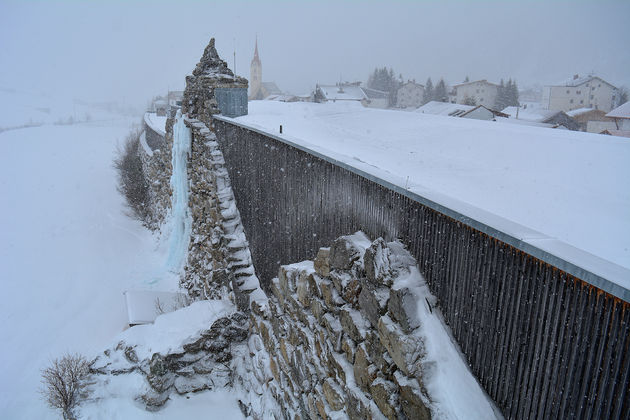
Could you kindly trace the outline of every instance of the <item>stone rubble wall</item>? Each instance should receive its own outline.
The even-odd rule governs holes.
[[[177,350],[165,354],[155,353],[148,359],[140,359],[137,355],[135,347],[121,341],[114,347],[106,350],[92,362],[90,370],[98,381],[107,381],[109,377],[123,374],[140,373],[146,380],[149,386],[147,391],[135,396],[135,399],[150,411],[157,411],[167,402],[171,394],[175,392],[180,395],[225,387],[233,385],[237,361],[233,359],[233,354],[238,354],[247,348],[248,328],[248,316],[240,312],[236,312],[229,316],[217,319],[209,328],[190,338]]]
[[[152,153],[148,153],[144,147],[139,147],[138,151],[142,164],[144,174],[149,184],[149,192],[151,211],[151,220],[148,226],[153,230],[158,230],[166,218],[171,206],[171,193],[170,180],[172,172],[172,146],[173,144],[172,131],[173,120],[169,119],[167,122],[167,134],[161,143],[163,148],[152,150]],[[144,123],[145,137],[150,134],[159,135]]]
[[[423,342],[416,330],[420,325],[412,295],[407,288],[394,289],[394,280],[416,262],[399,243],[387,243],[380,238],[371,243],[363,234],[357,234],[336,239],[331,248],[321,248],[314,261],[282,266],[271,284],[272,295],[265,306],[252,302],[251,335],[262,342],[273,378],[265,383],[281,406],[285,418],[314,419],[342,418],[359,419],[431,419],[430,401],[423,387],[422,373]],[[264,377],[264,368],[257,376]]]
[[[186,118],[185,122],[192,132],[192,141],[190,161],[188,167],[188,175],[190,182],[189,204],[192,216],[192,230],[187,262],[181,284],[194,299],[211,299],[224,297],[230,292],[234,293],[235,304],[242,310],[249,310],[250,294],[256,292],[254,298],[266,298],[260,289],[258,279],[255,274],[250,253],[222,154],[217,143],[215,134],[200,120]]]

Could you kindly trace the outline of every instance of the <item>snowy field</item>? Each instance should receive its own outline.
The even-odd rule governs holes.
[[[630,144],[626,139],[594,134],[490,122],[398,111],[367,109],[356,103],[285,103],[273,101],[251,101],[249,105],[249,115],[236,118],[238,122],[278,134],[279,124],[283,126],[283,138],[305,146],[380,177],[447,206],[464,209],[469,216],[475,215],[475,208],[481,209],[479,220],[491,225],[500,223],[492,214],[532,229],[518,238],[534,238],[538,232],[626,268],[630,268]],[[547,243],[550,250],[561,249],[563,244],[548,240],[534,245],[544,247]],[[573,263],[580,264],[578,253]]]
[[[51,125],[0,132],[0,233],[0,278],[3,290],[3,303],[0,307],[0,330],[3,336],[0,351],[0,417],[4,419],[58,419],[60,414],[46,407],[37,392],[40,385],[40,372],[50,361],[67,351],[80,352],[91,358],[117,341],[127,322],[122,292],[127,289],[149,289],[174,290],[178,277],[163,272],[168,253],[168,241],[158,242],[155,236],[124,214],[123,199],[116,190],[116,180],[112,162],[117,144],[123,141],[133,123],[139,123],[139,118],[119,118],[103,122],[92,122],[73,125]],[[127,400],[111,399],[86,411],[87,418],[194,418],[204,404],[223,401],[217,408],[228,419],[239,414],[234,398],[224,394],[205,393],[189,398],[175,398],[159,414],[148,413],[131,399],[132,392]],[[137,386],[131,381],[115,386],[131,388]]]

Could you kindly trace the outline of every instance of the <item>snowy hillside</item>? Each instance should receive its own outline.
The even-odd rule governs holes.
[[[529,233],[520,232],[526,240],[531,229],[624,267],[630,267],[630,142],[613,137],[584,133],[397,111],[368,109],[357,103],[284,103],[272,101],[251,101],[249,105],[249,114],[234,120],[277,134],[282,124],[285,139],[301,144],[453,208],[466,208],[465,215],[477,208],[488,215],[495,215],[529,228]],[[494,223],[491,218],[482,222]]]
[[[84,353],[89,359],[112,344],[127,325],[122,291],[133,288],[168,290],[176,289],[177,277],[163,272],[168,244],[157,246],[157,238],[135,221],[126,216],[122,197],[116,190],[116,178],[112,163],[117,144],[122,142],[136,118],[119,118],[112,121],[63,126],[53,125],[0,132],[0,230],[3,238],[0,242],[0,271],[4,300],[0,310],[0,328],[3,338],[0,354],[0,417],[10,419],[57,419],[59,414],[47,408],[37,392],[40,385],[40,372],[52,358],[60,357],[66,351]],[[175,401],[159,414],[157,418],[178,418],[203,403],[225,401],[234,403],[225,406],[229,417],[239,413],[236,403],[225,395],[206,394],[189,400]],[[135,418],[154,417],[130,399],[118,412],[115,404],[90,409],[90,418]],[[134,386],[133,382],[117,386]]]

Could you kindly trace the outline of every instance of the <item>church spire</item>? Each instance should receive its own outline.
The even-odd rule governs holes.
[[[254,57],[251,63],[256,62],[260,63],[259,53],[258,52],[257,40],[257,36],[256,34],[255,50],[254,55]]]

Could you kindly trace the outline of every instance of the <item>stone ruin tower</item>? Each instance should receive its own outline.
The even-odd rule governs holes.
[[[215,47],[215,41],[213,37],[206,47],[200,60],[192,74],[186,77],[186,85],[182,102],[182,114],[188,114],[188,118],[194,118],[203,122],[211,129],[211,116],[218,113],[229,116],[247,115],[247,93],[248,83],[247,79],[235,75],[228,67],[226,62],[219,57]]]

